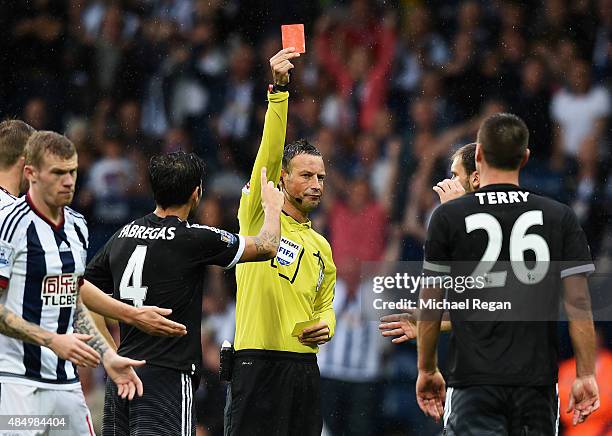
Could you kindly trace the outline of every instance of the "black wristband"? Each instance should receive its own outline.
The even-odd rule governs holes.
[[[288,90],[288,84],[283,85],[275,84],[270,84],[269,87],[269,92],[272,93],[283,92],[287,92]]]

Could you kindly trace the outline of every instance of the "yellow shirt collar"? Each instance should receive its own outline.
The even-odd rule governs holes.
[[[298,231],[302,230],[311,229],[312,227],[311,221],[309,219],[306,223],[301,223],[296,220],[284,211],[282,211],[283,214],[291,226],[292,231]]]

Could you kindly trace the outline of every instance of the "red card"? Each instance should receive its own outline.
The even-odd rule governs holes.
[[[294,47],[296,53],[306,53],[305,45],[304,24],[294,24],[290,25],[281,25],[282,37],[282,42],[283,48]]]

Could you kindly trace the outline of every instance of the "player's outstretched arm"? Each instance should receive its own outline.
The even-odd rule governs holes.
[[[120,356],[116,353],[96,327],[87,309],[79,296],[76,307],[75,316],[74,327],[76,331],[90,335],[91,339],[87,342],[92,348],[98,352],[102,359],[103,364],[109,376],[117,384],[119,396],[124,399],[133,399],[135,394],[142,397],[143,391],[143,386],[141,381],[135,372],[133,367],[143,366],[146,362],[142,360],[134,360]]]
[[[261,201],[260,173],[262,168],[266,167],[269,180],[273,182],[275,186],[279,183],[281,173],[282,159],[286,134],[289,92],[277,92],[268,94],[268,108],[266,112],[261,142],[247,187],[243,191],[238,214],[240,226],[240,234],[254,236],[259,229],[264,218]],[[271,58],[270,63],[274,84],[279,85],[285,85],[289,83],[289,72],[294,66],[290,61],[300,56],[292,47],[280,51]]]
[[[573,413],[573,424],[583,423],[600,405],[598,387],[595,376],[596,344],[596,339],[592,317],[590,297],[586,275],[580,274],[570,276],[563,279],[564,293],[564,304],[569,323],[569,331],[576,360],[576,378],[571,389],[567,413]]]
[[[406,312],[388,315],[381,317],[379,327],[382,337],[393,337],[391,342],[395,344],[400,344],[411,340],[417,338],[417,332],[416,311],[406,311]],[[448,312],[445,312],[440,326],[440,332],[447,332],[451,330],[451,324],[449,319],[448,321]]]
[[[90,311],[90,315],[92,318],[96,327],[114,351],[117,351],[118,348],[107,326],[105,317],[97,313]]]
[[[153,336],[183,336],[187,334],[186,327],[182,324],[173,321],[166,318],[173,311],[170,309],[161,308],[154,306],[148,306],[136,307],[129,305],[117,300],[106,294],[91,282],[84,280],[84,282],[80,287],[80,294],[83,302],[88,309],[107,318],[112,318],[133,326]]]
[[[90,367],[96,367],[100,361],[100,355],[92,348],[85,343],[93,338],[89,335],[81,334],[58,334],[55,332],[50,332],[43,329],[39,326],[25,320],[21,317],[9,310],[4,305],[0,305],[0,333],[17,339],[29,343],[49,348],[62,359],[70,361],[76,365]],[[0,293],[4,291],[3,288]]]
[[[284,195],[275,187],[274,182],[267,180],[267,169],[263,166],[260,173],[261,197],[262,206],[264,213],[264,222],[259,232],[256,236],[245,236],[245,247],[239,262],[259,261],[271,259],[276,255],[280,241],[280,216],[284,202]]]
[[[445,382],[437,366],[437,348],[443,311],[435,309],[424,309],[420,311],[417,326],[418,376],[416,386],[417,403],[423,412],[437,421],[441,419],[444,413],[445,389]],[[442,289],[428,288],[422,288],[420,296],[422,300],[434,299],[438,300],[443,297]]]

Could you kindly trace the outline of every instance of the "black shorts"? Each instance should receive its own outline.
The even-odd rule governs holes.
[[[196,427],[193,400],[195,388],[191,376],[187,373],[172,369],[155,366],[147,365],[135,369],[143,384],[144,390],[142,397],[135,396],[131,401],[121,399],[117,394],[117,387],[111,379],[107,379],[106,388],[102,432],[102,436],[148,436],[153,435],[182,436],[194,436]]]
[[[504,386],[485,385],[456,388],[447,388],[444,416],[444,435],[453,436],[551,436],[558,435],[559,415],[559,402],[557,386]]]
[[[296,353],[279,351],[249,350],[236,351],[231,381],[228,391],[225,411],[224,436],[320,436],[322,429],[322,420],[320,408],[320,376],[315,354]]]

